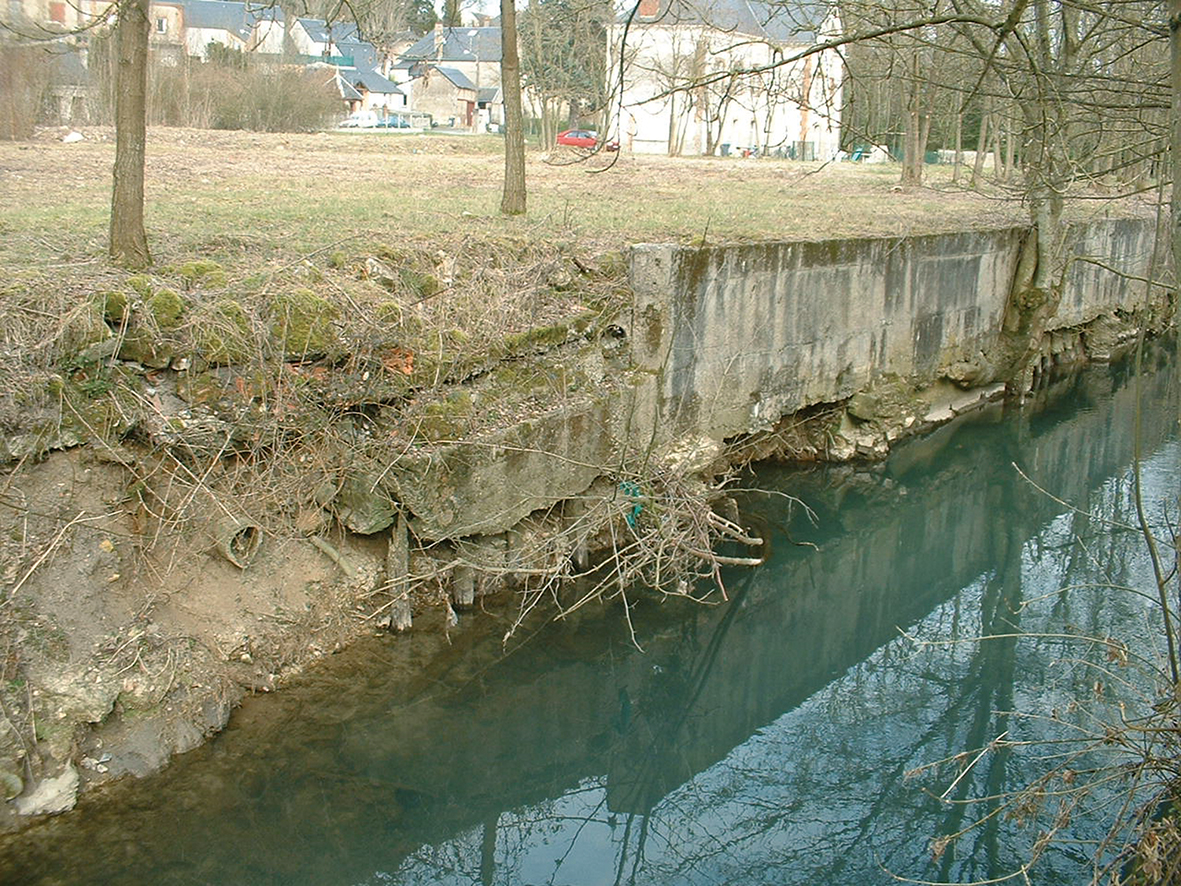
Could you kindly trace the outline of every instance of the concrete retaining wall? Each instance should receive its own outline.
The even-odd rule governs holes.
[[[633,280],[637,298],[632,331],[634,360],[662,378],[654,417],[667,435],[696,434],[718,439],[767,428],[783,416],[815,403],[840,401],[889,372],[919,384],[934,382],[955,361],[971,361],[996,347],[1025,232],[1024,228],[919,237],[693,248],[664,245],[634,247]],[[1109,267],[1145,277],[1152,251],[1153,224],[1143,220],[1107,220],[1069,231],[1070,251],[1101,263],[1071,262],[1059,312],[1047,328],[1077,327],[1105,313],[1143,303],[1146,288],[1118,276]]]
[[[411,511],[413,532],[421,539],[439,540],[502,533],[529,514],[585,494],[599,475],[610,477],[665,455],[684,467],[695,459],[706,468],[725,440],[764,430],[814,404],[835,403],[892,379],[894,404],[889,428],[861,408],[831,433],[829,456],[882,455],[896,437],[947,419],[1001,390],[999,383],[967,392],[942,380],[946,375],[962,383],[969,373],[953,368],[971,364],[974,383],[982,386],[997,379],[989,353],[998,349],[1026,228],[916,237],[760,244],[702,248],[642,244],[632,249],[633,308],[596,348],[583,343],[602,385],[601,393],[484,440],[466,440],[424,458],[403,458],[388,471],[389,495]],[[1105,220],[1067,232],[1075,260],[1068,263],[1060,307],[1045,328],[1075,359],[1080,335],[1061,332],[1145,303],[1147,287],[1112,270],[1144,278],[1152,256],[1152,220]],[[914,393],[932,385],[938,396]],[[911,398],[899,411],[897,398]]]

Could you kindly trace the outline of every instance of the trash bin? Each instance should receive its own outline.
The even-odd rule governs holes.
[[[730,147],[731,147],[729,143],[722,143],[720,146],[720,150],[721,156],[726,157],[730,156]]]

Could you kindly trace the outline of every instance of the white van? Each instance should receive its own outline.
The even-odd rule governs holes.
[[[339,124],[339,128],[374,128],[378,126],[380,119],[374,111],[370,110],[355,111]]]

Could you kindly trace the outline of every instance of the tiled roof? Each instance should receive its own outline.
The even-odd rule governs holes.
[[[501,57],[501,33],[499,27],[440,27],[424,36],[400,56],[399,66],[408,67],[413,61],[426,60],[447,62],[468,61],[499,62]],[[436,46],[436,32],[442,37],[441,46]]]
[[[386,94],[402,94],[401,90],[393,83],[386,78],[374,71],[359,70],[353,71],[345,69],[340,72],[352,84],[362,86],[370,92]]]
[[[810,44],[816,42],[819,30],[833,8],[832,3],[821,0],[789,0],[778,2],[765,2],[761,0],[660,0],[659,14],[652,18],[636,17],[632,23],[683,24],[704,24],[720,30],[752,36],[776,44]],[[629,6],[624,18],[632,12]]]
[[[298,21],[312,40],[318,43],[360,42],[356,25],[351,22],[338,22],[328,25],[325,21],[308,18],[300,18]]]
[[[476,88],[469,78],[460,71],[456,69],[439,66],[434,69],[444,76],[457,87],[463,89],[476,90]]]

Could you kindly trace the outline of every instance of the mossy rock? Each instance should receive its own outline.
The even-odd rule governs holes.
[[[446,399],[433,401],[427,405],[417,425],[417,436],[425,441],[435,442],[460,439],[470,430],[474,401],[470,393],[465,390],[453,391]]]
[[[410,260],[413,256],[413,252],[406,249],[388,245],[380,245],[374,250],[374,254],[377,258],[387,261],[401,262]]]
[[[221,299],[211,304],[194,322],[193,337],[194,343],[201,356],[212,365],[227,365],[246,361],[253,348],[250,320],[243,306],[233,299]]]
[[[186,372],[179,375],[177,381],[177,393],[180,398],[190,405],[197,405],[211,403],[217,401],[224,393],[223,385],[217,375],[208,371],[203,372]]]
[[[146,367],[158,369],[168,367],[177,353],[174,345],[159,338],[140,325],[124,334],[118,354],[119,360],[137,362]]]
[[[224,288],[228,280],[225,270],[216,262],[206,259],[201,259],[184,263],[178,267],[177,272],[189,289],[198,286],[206,288]]]
[[[180,325],[186,311],[186,304],[184,300],[175,290],[168,288],[163,288],[146,299],[145,306],[158,327],[162,329],[174,329]]]
[[[610,279],[623,278],[627,276],[628,268],[628,260],[624,253],[616,251],[604,253],[598,257],[598,271],[602,277]]]
[[[327,300],[308,289],[299,289],[274,296],[269,307],[273,318],[271,333],[280,343],[285,356],[299,358],[316,357],[337,352],[340,347],[340,340],[334,322],[339,316],[339,309]]]
[[[405,287],[420,298],[430,298],[442,290],[442,284],[435,275],[403,267],[399,272],[400,279]]]
[[[348,475],[336,499],[337,516],[348,529],[361,535],[370,535],[388,528],[397,517],[397,504],[379,482],[373,476],[366,474]]]
[[[401,324],[408,313],[397,301],[383,301],[376,306],[374,310],[374,318],[379,324],[386,325],[397,325]]]
[[[107,323],[119,325],[126,323],[130,318],[132,312],[131,301],[127,293],[119,290],[114,290],[99,293],[96,298],[97,305]]]
[[[82,307],[66,315],[59,341],[59,346],[66,355],[71,355],[84,350],[97,343],[101,343],[112,336],[112,331],[106,322],[101,308],[98,304],[88,303]]]
[[[348,257],[343,251],[334,251],[329,256],[327,260],[328,267],[335,270],[340,270],[345,268],[348,262]]]
[[[266,286],[269,280],[269,276],[265,273],[257,273],[247,277],[242,281],[241,286],[242,291],[249,292],[258,292]]]
[[[404,337],[413,336],[421,332],[424,328],[424,323],[416,310],[405,308],[396,301],[391,300],[379,303],[374,310],[374,318],[378,324],[384,327],[397,327]]]
[[[142,299],[146,299],[150,297],[154,290],[154,283],[151,277],[143,274],[137,274],[127,278],[125,284],[128,288]]]
[[[503,340],[503,348],[505,352],[511,354],[530,349],[551,347],[565,342],[569,335],[569,327],[565,324],[555,324],[550,326],[533,328],[507,336]]]

